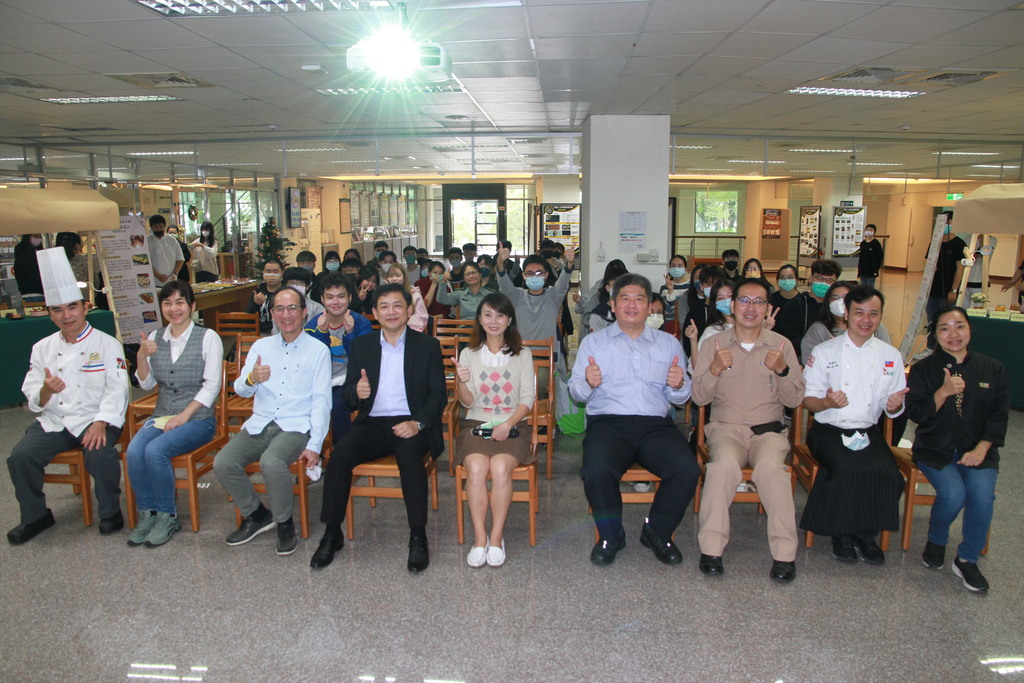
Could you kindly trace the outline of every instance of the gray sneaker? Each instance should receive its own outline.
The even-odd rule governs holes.
[[[277,544],[276,551],[278,555],[290,555],[297,549],[297,540],[294,522],[290,518],[288,521],[277,524]]]
[[[138,546],[143,544],[156,522],[156,515],[153,511],[147,510],[139,510],[137,526],[132,530],[127,541],[127,545],[132,546]]]
[[[156,547],[164,544],[169,541],[172,535],[181,529],[180,523],[176,517],[164,512],[158,512],[155,516],[156,522],[145,541],[146,547]]]

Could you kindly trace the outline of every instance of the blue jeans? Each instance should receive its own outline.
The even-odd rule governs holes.
[[[935,489],[937,494],[931,512],[928,541],[944,547],[948,542],[949,528],[962,509],[963,511],[962,533],[963,539],[958,549],[958,556],[964,561],[977,562],[985,545],[993,514],[995,496],[994,491],[998,473],[997,469],[962,466],[954,462],[938,470],[918,462],[918,467]]]
[[[213,440],[217,419],[212,416],[201,420],[192,420],[170,431],[165,431],[152,426],[152,420],[148,420],[127,446],[128,478],[136,496],[137,507],[141,510],[148,510],[176,514],[175,487],[175,473],[170,460],[174,457],[191,451]]]

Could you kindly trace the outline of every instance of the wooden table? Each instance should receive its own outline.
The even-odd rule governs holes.
[[[207,312],[211,313],[216,311],[227,312],[245,312],[252,294],[259,282],[253,281],[249,283],[241,284],[196,294],[196,310],[203,313],[204,322],[207,322]]]

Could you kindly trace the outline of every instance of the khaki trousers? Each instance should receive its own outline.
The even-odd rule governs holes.
[[[790,446],[784,433],[753,434],[748,426],[712,422],[704,428],[711,461],[707,467],[701,502],[698,540],[702,554],[721,556],[728,543],[730,531],[729,509],[742,478],[741,469],[749,465],[754,469],[752,478],[767,515],[767,534],[772,558],[781,561],[794,561],[798,544],[791,476],[784,462]]]

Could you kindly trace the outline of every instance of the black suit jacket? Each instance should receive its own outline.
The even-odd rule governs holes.
[[[441,419],[447,400],[447,393],[440,345],[436,339],[407,328],[405,341],[404,374],[407,399],[412,419],[425,424],[430,446],[431,457],[438,458],[444,449]],[[359,411],[354,423],[358,424],[368,419],[376,397],[380,378],[381,352],[381,333],[375,332],[355,338],[352,343],[344,388],[345,402],[349,408]],[[371,396],[365,400],[360,400],[355,390],[364,368],[371,386]]]

